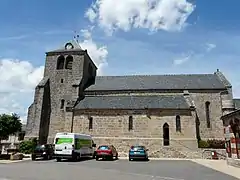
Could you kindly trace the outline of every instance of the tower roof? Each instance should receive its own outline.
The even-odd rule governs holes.
[[[76,40],[72,40],[67,42],[63,45],[63,46],[58,49],[51,51],[48,52],[60,52],[75,51],[81,51],[83,50],[79,44]]]

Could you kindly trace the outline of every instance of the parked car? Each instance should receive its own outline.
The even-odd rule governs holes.
[[[37,159],[35,158],[42,158],[46,160],[48,160],[52,159],[54,153],[54,149],[52,145],[50,144],[45,144],[43,145],[39,145],[35,147],[37,148],[35,148],[33,153],[32,154],[32,159],[33,161]]]
[[[106,159],[114,160],[113,159],[113,158],[118,159],[118,153],[116,149],[113,145],[101,145],[101,147],[100,145],[96,151],[96,155],[95,153],[96,159],[97,160],[99,160],[101,158],[105,160]]]
[[[144,160],[148,160],[148,148],[147,150],[145,146],[141,146],[137,145],[138,146],[131,146],[130,150],[129,151],[129,161],[134,160],[140,159]]]

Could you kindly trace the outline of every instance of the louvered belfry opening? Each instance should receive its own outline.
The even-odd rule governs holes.
[[[65,69],[72,69],[73,61],[73,57],[69,55],[69,56],[66,57],[66,60]]]
[[[65,60],[64,56],[60,55],[57,60],[57,69],[63,69],[64,67],[64,60]]]

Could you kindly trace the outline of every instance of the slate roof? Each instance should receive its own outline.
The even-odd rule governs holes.
[[[226,89],[224,85],[216,74],[188,74],[184,75],[143,75],[121,76],[97,76],[96,78],[95,85],[90,86],[86,91],[94,91],[115,90],[158,90],[156,89],[162,90],[166,90],[173,89],[171,90],[199,89]]]
[[[240,99],[233,99],[235,107],[235,109],[240,109]]]
[[[180,95],[167,95],[157,96],[153,95],[155,96],[89,96],[85,97],[82,101],[79,102],[75,108],[78,109],[144,109],[146,108],[153,109],[157,108],[162,109],[188,109],[190,108],[186,101],[184,97]]]

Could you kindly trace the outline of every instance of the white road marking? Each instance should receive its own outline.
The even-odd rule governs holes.
[[[128,175],[139,176],[151,178],[151,180],[159,179],[162,180],[184,180],[186,179],[182,179],[170,177],[156,176],[151,175],[147,174],[133,173],[121,171],[112,169],[104,169],[111,172],[115,172],[124,174]]]

